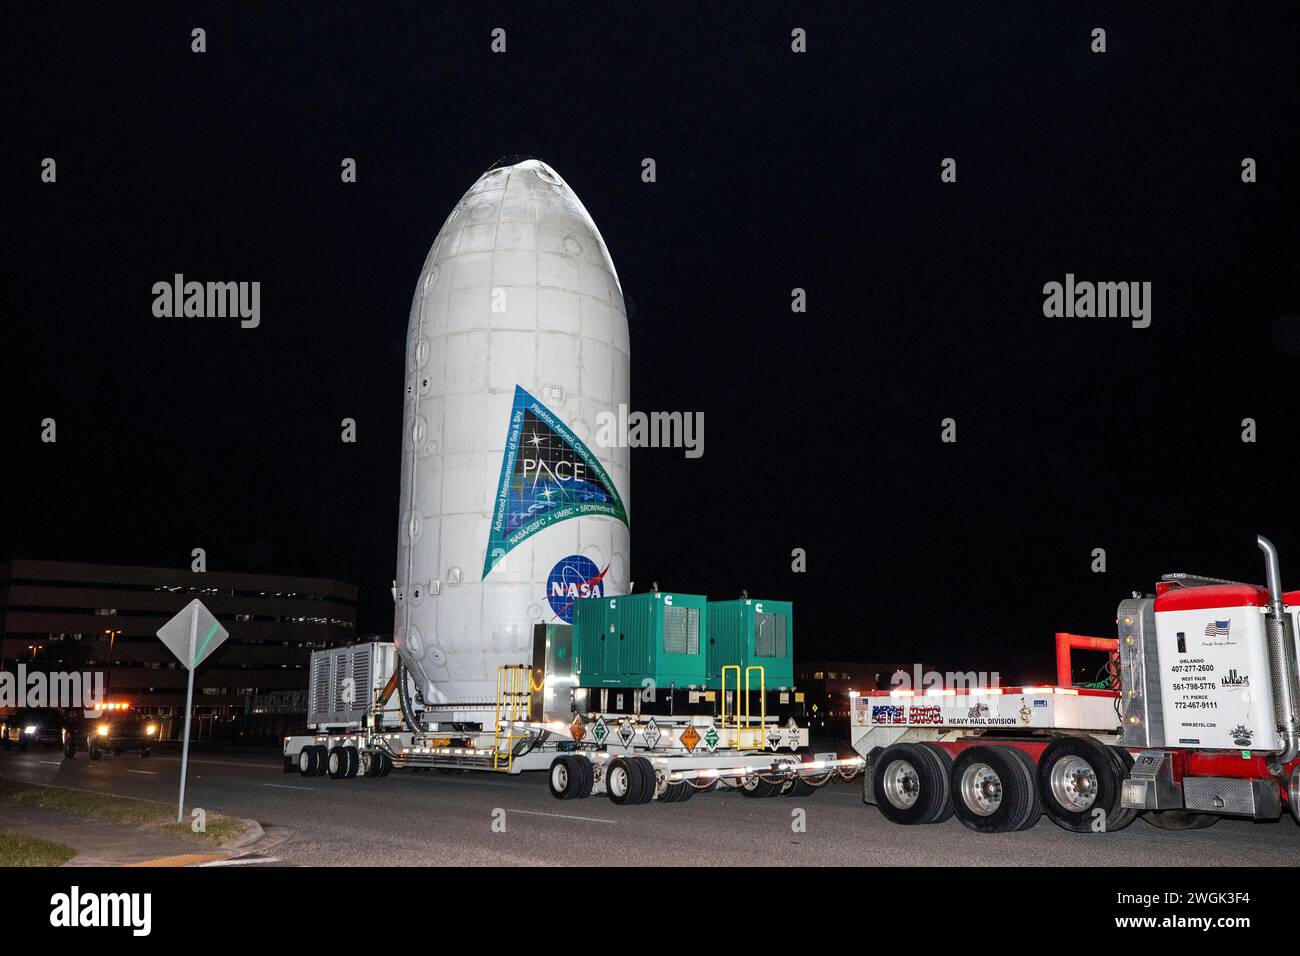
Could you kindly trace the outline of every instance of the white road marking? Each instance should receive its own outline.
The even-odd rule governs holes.
[[[608,824],[613,824],[617,821],[607,819],[595,818],[581,816],[512,809],[506,808],[507,814],[521,814],[589,822]]]
[[[48,765],[61,766],[63,761],[39,761],[41,764]]]
[[[263,783],[262,786],[280,789],[307,791],[313,792],[318,788],[309,787],[305,787],[267,783]]]
[[[154,771],[147,771],[130,769],[128,768],[127,772],[138,774],[147,775],[154,775],[158,772]]]

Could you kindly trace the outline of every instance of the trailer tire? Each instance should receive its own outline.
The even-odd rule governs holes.
[[[872,772],[872,796],[882,815],[891,822],[901,825],[918,825],[946,819],[951,813],[952,804],[945,772],[947,767],[930,748],[915,744],[905,743],[890,746],[877,755]]]
[[[660,803],[676,803],[688,801],[694,794],[694,789],[689,782],[684,780],[668,784],[659,799]]]
[[[648,761],[643,758],[633,756],[615,758],[609,765],[606,771],[606,788],[612,802],[619,805],[631,805],[647,803],[654,795],[654,775]]]
[[[379,753],[380,763],[380,769],[377,776],[381,778],[386,777],[392,772],[393,768],[392,757],[386,752],[382,751]]]
[[[589,759],[579,756],[574,756],[575,763],[581,775],[579,790],[575,795],[574,799],[585,799],[591,796],[594,785],[594,767]]]
[[[1074,833],[1105,832],[1124,824],[1120,811],[1120,793],[1122,785],[1120,766],[1115,754],[1092,738],[1063,736],[1056,739],[1045,749],[1038,762],[1036,771],[1037,783],[1045,814],[1058,826]]]
[[[347,768],[344,776],[348,780],[356,777],[360,768],[360,754],[358,748],[354,746],[347,746],[343,748],[347,761]]]
[[[805,780],[801,777],[796,776],[792,780],[787,782],[780,790],[781,795],[787,797],[801,797],[810,796],[815,793],[817,788],[813,787]]]
[[[327,752],[326,763],[328,774],[331,779],[340,779],[346,776],[348,762],[344,747],[333,747]]]
[[[1031,758],[1015,747],[978,745],[962,751],[953,762],[950,790],[955,814],[963,825],[972,830],[985,833],[1009,832],[1028,828],[1036,823],[1042,809]]]
[[[552,762],[548,772],[548,788],[555,799],[566,800],[578,798],[584,776],[582,768],[575,766],[580,759],[568,754],[563,754],[556,757]]]
[[[314,745],[303,746],[297,757],[297,767],[301,776],[306,777],[316,776],[316,765],[318,758],[316,749]]]
[[[1202,829],[1213,825],[1219,821],[1220,817],[1213,814],[1199,813],[1182,809],[1173,809],[1162,811],[1148,811],[1143,818],[1152,825],[1165,830],[1181,830]]]
[[[757,774],[746,777],[743,783],[736,787],[743,796],[754,798],[766,798],[774,796],[779,792],[780,785],[762,778]]]

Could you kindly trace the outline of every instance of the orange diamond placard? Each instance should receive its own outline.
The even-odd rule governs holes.
[[[689,752],[693,752],[701,738],[693,725],[688,725],[684,731],[679,735],[679,741],[686,747]]]
[[[580,717],[576,717],[569,729],[574,741],[581,741],[585,738],[586,730],[585,725]]]

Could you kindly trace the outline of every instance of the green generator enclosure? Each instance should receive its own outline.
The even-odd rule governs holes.
[[[707,651],[709,680],[715,684],[720,683],[723,666],[740,665],[743,675],[745,667],[762,665],[764,682],[768,690],[793,687],[793,638],[792,629],[793,607],[791,602],[748,599],[738,599],[727,601],[709,601],[707,605],[708,646]],[[757,689],[757,673],[752,678],[753,689]]]
[[[623,596],[579,599],[574,602],[573,627],[573,651],[577,686],[589,688],[614,687],[641,687],[647,678],[660,688],[703,687],[707,680],[707,599],[700,595],[660,592],[650,592]]]

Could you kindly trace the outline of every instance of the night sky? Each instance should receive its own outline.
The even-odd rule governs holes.
[[[1300,352],[1300,14],[1294,4],[1127,4],[411,4],[8,4],[3,15],[5,123],[0,556],[187,567],[192,547],[205,547],[210,569],[337,577],[361,587],[360,629],[389,632],[397,536],[404,335],[420,265],[449,210],[482,172],[505,155],[540,157],[569,181],[601,230],[620,275],[630,316],[633,409],[704,412],[705,456],[652,448],[632,452],[632,578],[681,591],[793,599],[798,655],[1001,670],[1007,678],[1049,676],[1054,630],[1112,635],[1116,602],[1174,569],[1260,581],[1257,531],[1278,543],[1288,586],[1300,585],[1300,522],[1296,519]],[[234,319],[155,319],[151,286],[180,272],[193,279],[261,281],[261,327],[244,331]],[[1043,283],[1082,279],[1152,282],[1152,323],[1043,317]],[[357,158],[358,183],[340,182],[341,158]],[[340,442],[341,418],[357,420],[358,443]],[[207,29],[207,53],[189,52],[193,27]],[[508,53],[490,53],[490,31],[506,29]],[[807,289],[808,313],[791,313],[792,288]],[[808,53],[790,52],[792,28],[807,30]],[[942,158],[957,159],[958,182],[940,182]],[[1090,53],[1092,28],[1106,28],[1107,53]],[[57,159],[57,184],[39,181],[45,156]],[[939,441],[944,417],[957,419],[957,443]],[[658,182],[640,182],[642,158],[656,159]],[[790,572],[794,547],[807,549],[807,573]],[[1258,182],[1241,182],[1242,158],[1257,160]],[[45,417],[57,420],[57,444],[40,442]],[[1258,442],[1240,440],[1245,417],[1257,420]],[[1107,573],[1089,568],[1096,547],[1107,549]]]

